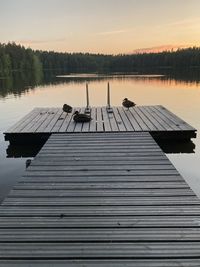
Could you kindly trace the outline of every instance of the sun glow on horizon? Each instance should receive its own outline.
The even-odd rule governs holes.
[[[112,54],[124,54],[148,52],[157,52],[192,46],[200,46],[200,0],[194,0],[187,1],[177,0],[156,0],[152,1],[146,0],[100,0],[75,0],[71,1],[59,0],[43,0],[42,2],[38,0],[1,0],[0,5],[0,23],[2,26],[0,30],[0,43],[6,43],[12,41],[25,46],[37,50],[53,50],[59,52],[82,52]]]

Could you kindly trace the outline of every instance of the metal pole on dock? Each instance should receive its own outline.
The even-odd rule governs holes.
[[[108,113],[112,113],[113,111],[110,104],[110,85],[108,81],[107,88],[107,111]]]
[[[88,83],[86,83],[86,104],[85,113],[90,113],[91,109],[90,111],[89,100],[89,94],[88,87]]]

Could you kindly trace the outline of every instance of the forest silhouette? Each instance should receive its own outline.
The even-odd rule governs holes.
[[[99,73],[112,72],[131,72],[146,68],[175,69],[197,68],[200,67],[200,47],[193,47],[185,49],[180,49],[176,51],[165,51],[157,53],[129,54],[110,55],[83,53],[63,53],[51,51],[45,51],[33,50],[30,48],[26,48],[13,42],[14,43],[0,44],[0,77],[4,77],[9,76],[12,72],[21,71],[27,71],[31,70],[35,72],[40,72],[46,70],[62,70],[66,73],[87,72]]]

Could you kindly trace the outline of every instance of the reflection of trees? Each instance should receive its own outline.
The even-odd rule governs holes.
[[[168,78],[178,82],[180,83],[197,85],[200,84],[200,69],[198,68],[182,68],[184,69],[174,70],[168,70],[166,73],[166,74]]]
[[[200,79],[199,75],[200,59],[200,48],[196,47],[189,48],[176,51],[167,51],[160,53],[137,54],[129,55],[111,55],[80,53],[59,53],[52,51],[35,51],[14,43],[0,44],[0,96],[4,97],[9,94],[19,95],[34,88],[39,85],[58,84],[65,84],[83,83],[93,81],[103,82],[109,80],[118,80],[118,82],[126,80],[147,82],[158,81],[163,83],[173,81],[186,84],[199,84]],[[73,72],[78,73],[106,73],[106,75],[95,76],[91,77],[61,78],[56,77],[56,75]],[[167,75],[164,77],[136,77],[130,76],[131,72],[136,72],[142,74],[162,74]],[[115,72],[116,76],[111,74]],[[130,75],[122,75],[124,73]]]
[[[4,79],[0,79],[0,95],[1,97],[5,97],[10,94],[16,95],[20,96],[22,93],[27,92],[31,89],[32,89],[41,84],[42,84],[43,78],[43,72],[38,70],[34,72],[33,71],[25,72],[14,72],[6,78]]]
[[[140,69],[138,74],[124,73],[117,73],[113,74],[111,73],[96,75],[97,76],[92,75],[87,77],[75,77],[71,78],[69,75],[66,77],[57,77],[57,75],[63,75],[63,72],[54,71],[54,70],[44,72],[39,68],[34,71],[24,72],[13,72],[9,77],[4,79],[0,79],[0,96],[4,98],[8,95],[11,94],[18,96],[33,89],[38,86],[47,85],[70,84],[84,84],[87,82],[102,82],[113,81],[115,80],[119,82],[129,81],[138,82],[169,84],[181,83],[187,85],[195,85],[200,84],[200,80],[199,69],[188,69],[175,71],[170,69]],[[159,74],[163,75],[165,76],[154,76]]]

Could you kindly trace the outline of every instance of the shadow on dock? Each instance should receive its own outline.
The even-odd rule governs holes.
[[[16,145],[12,144],[8,145],[6,152],[7,152],[7,158],[20,158],[35,157],[38,153],[45,143],[46,141],[42,143],[31,145]],[[176,153],[195,153],[195,144],[191,141],[184,142],[184,141],[158,141],[156,140],[157,143],[163,151],[163,152],[167,154]]]

